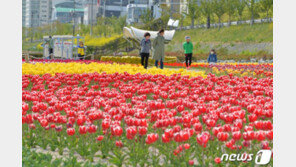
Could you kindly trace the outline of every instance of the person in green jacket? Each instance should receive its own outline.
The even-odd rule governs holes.
[[[165,44],[164,31],[162,28],[158,33],[156,38],[154,39],[153,44],[153,49],[154,49],[152,58],[155,60],[155,66],[158,67],[158,62],[160,62],[160,68],[163,69],[163,64],[165,56],[164,57],[165,49]]]
[[[190,42],[190,37],[188,36],[185,37],[186,42],[183,43],[183,47],[185,55],[185,62],[187,69],[189,69],[192,61],[193,45],[191,41]]]

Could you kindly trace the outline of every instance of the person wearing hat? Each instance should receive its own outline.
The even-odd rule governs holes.
[[[185,37],[186,42],[183,43],[183,47],[185,55],[185,60],[186,68],[189,69],[192,61],[193,45],[191,41],[190,42],[190,37],[188,36]]]

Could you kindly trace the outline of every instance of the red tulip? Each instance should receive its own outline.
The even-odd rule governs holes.
[[[150,133],[152,134],[148,134],[146,140],[146,144],[151,144],[157,141],[158,139],[158,134],[156,133]]]
[[[121,136],[123,132],[122,128],[118,125],[114,125],[116,126],[112,126],[111,129],[111,134],[114,136]]]
[[[188,164],[192,166],[193,164],[194,166],[194,160],[189,160]]]
[[[206,145],[210,137],[210,134],[207,132],[203,132],[202,134],[198,134],[196,140],[197,140],[197,144],[198,143],[204,147],[206,147]]]
[[[87,133],[87,127],[85,126],[80,126],[79,129],[79,133],[82,134],[82,135]]]
[[[239,131],[235,131],[237,132],[233,132],[232,135],[234,140],[240,140],[241,136],[241,132]]]
[[[40,123],[42,127],[46,127],[48,125],[48,121],[46,119],[42,119],[40,122]]]
[[[115,145],[118,147],[123,147],[123,145],[122,141],[116,141]]]
[[[73,136],[75,133],[75,129],[73,128],[69,128],[67,129],[67,133],[69,136]]]
[[[221,162],[221,161],[220,157],[216,157],[214,161],[215,161],[216,164],[220,164]]]
[[[190,144],[186,143],[183,145],[185,149],[189,149],[190,148]]]
[[[164,134],[162,134],[162,141],[163,143],[167,143],[170,142],[170,138],[168,137]]]
[[[146,134],[147,132],[147,128],[145,127],[140,126],[142,127],[138,127],[139,134],[142,136]]]
[[[97,137],[97,141],[102,141],[104,138],[104,136],[100,135]]]
[[[36,128],[35,124],[29,124],[29,128],[32,129],[36,129]]]
[[[227,141],[227,140],[229,136],[230,135],[226,132],[219,132],[217,135],[218,140],[221,141]]]

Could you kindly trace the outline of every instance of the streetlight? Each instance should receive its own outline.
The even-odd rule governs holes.
[[[91,20],[90,18],[91,22],[90,35],[91,36],[92,36],[93,26],[93,0],[91,0]]]
[[[73,17],[73,36],[75,36],[75,12],[76,4],[75,0],[74,1],[74,9],[72,17]]]

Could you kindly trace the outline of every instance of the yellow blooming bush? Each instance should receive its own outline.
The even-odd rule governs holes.
[[[113,42],[117,40],[123,36],[121,35],[115,35],[111,37],[106,37],[94,38],[89,36],[85,36],[85,44],[86,46],[101,47],[105,46],[105,45]]]
[[[206,77],[206,75],[204,71],[190,71],[182,69],[175,70],[173,69],[168,69],[166,68],[162,70],[154,67],[146,70],[141,66],[129,64],[119,64],[115,63],[111,64],[99,63],[88,63],[90,64],[71,62],[73,63],[37,63],[33,64],[29,63],[23,63],[22,66],[22,74],[42,75],[48,73],[54,75],[57,73],[78,74],[87,73],[92,73],[96,72],[98,73],[102,73],[104,72],[108,74],[119,73],[124,73],[126,72],[130,74],[135,74],[139,73],[144,74],[153,74],[151,75],[159,74],[169,76],[175,74],[180,74],[184,76],[188,76],[193,77],[197,76]]]
[[[121,63],[138,64],[140,64],[141,60],[141,58],[140,57],[128,56],[117,57],[115,56],[102,56],[101,59],[101,61],[109,61]],[[165,57],[165,61],[163,62],[168,63],[173,63],[177,61],[177,58],[175,57]],[[150,58],[149,59],[149,64],[154,64],[154,60]]]

